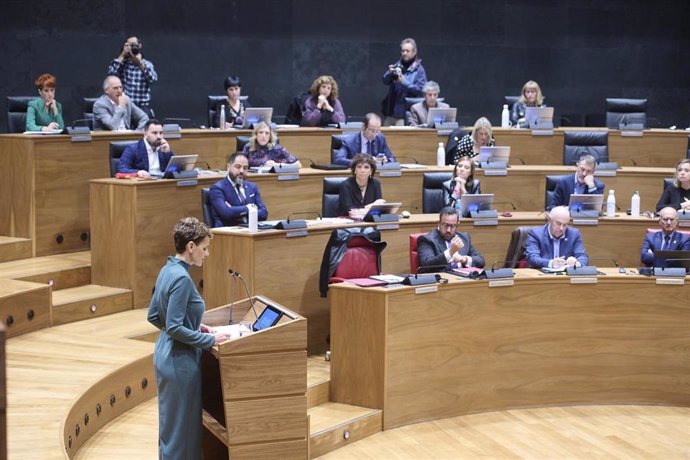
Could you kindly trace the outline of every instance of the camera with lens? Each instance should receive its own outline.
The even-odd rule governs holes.
[[[140,52],[140,44],[136,43],[134,43],[130,45],[130,53],[133,55],[138,55]]]
[[[402,67],[400,64],[396,64],[393,70],[396,78],[401,78],[402,76]]]

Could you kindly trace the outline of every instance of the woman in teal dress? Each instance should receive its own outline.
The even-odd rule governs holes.
[[[200,359],[202,351],[227,339],[226,335],[218,333],[201,322],[206,307],[189,274],[190,265],[201,266],[208,253],[211,233],[208,227],[195,218],[188,217],[180,220],[173,229],[176,255],[168,257],[167,263],[161,270],[157,279],[154,292],[148,311],[148,321],[161,330],[154,349],[154,366],[156,374],[159,408],[159,459],[201,459],[202,419]]]
[[[26,120],[26,131],[47,131],[60,130],[64,129],[64,123],[62,115],[62,105],[55,98],[56,78],[50,74],[43,74],[36,79],[35,84],[39,94],[40,98],[30,101],[28,104]]]

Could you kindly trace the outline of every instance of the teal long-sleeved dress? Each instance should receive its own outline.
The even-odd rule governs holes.
[[[26,120],[26,131],[41,131],[41,128],[47,126],[52,122],[56,122],[58,125],[60,130],[64,129],[64,123],[62,115],[62,106],[60,102],[56,102],[57,111],[58,111],[57,115],[47,111],[42,98],[38,98],[29,102],[28,104]]]
[[[200,361],[202,350],[210,348],[214,342],[214,335],[198,331],[206,307],[189,274],[189,264],[174,257],[168,257],[167,263],[161,270],[157,279],[153,296],[148,311],[148,320],[162,331],[156,342],[154,352],[154,366],[156,375],[159,404],[159,459],[201,459],[202,423],[201,384]]]

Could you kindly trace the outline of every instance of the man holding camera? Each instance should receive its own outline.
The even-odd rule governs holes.
[[[151,99],[150,88],[153,83],[157,81],[157,74],[152,63],[144,58],[142,53],[143,45],[136,36],[128,37],[118,57],[113,60],[110,65],[107,74],[119,77],[123,84],[125,94],[140,108],[146,113],[149,118],[154,118],[154,112],[151,106]]]
[[[383,83],[389,86],[388,94],[382,103],[382,110],[384,117],[384,126],[401,126],[405,124],[405,116],[406,112],[405,97],[423,97],[423,87],[427,80],[426,73],[421,61],[417,56],[417,48],[415,40],[411,38],[405,38],[401,43],[401,59],[395,63],[390,65],[383,76]]]

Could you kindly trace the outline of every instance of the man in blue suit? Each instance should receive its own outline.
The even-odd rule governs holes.
[[[665,207],[658,212],[660,216],[659,221],[661,231],[646,234],[641,248],[641,262],[646,266],[650,267],[654,265],[654,252],[664,250],[686,250],[690,251],[690,237],[676,231],[678,224],[677,210],[672,207]]]
[[[533,228],[529,231],[526,249],[526,256],[529,266],[533,268],[550,268],[577,267],[587,265],[588,259],[579,230],[569,227],[570,215],[567,206],[554,207],[549,213],[547,224],[542,227]]]
[[[160,121],[153,119],[149,119],[145,125],[145,129],[144,138],[135,144],[129,145],[124,151],[120,159],[118,167],[118,172],[123,173],[136,173],[140,177],[149,178],[153,175],[158,176],[162,176],[171,158],[174,154],[168,143],[163,137],[163,127]]]
[[[230,155],[227,166],[228,175],[210,188],[210,197],[213,222],[213,227],[232,226],[248,223],[248,204],[254,204],[257,208],[259,222],[267,219],[267,209],[262,199],[256,184],[245,180],[248,173],[248,159],[245,153],[237,152]]]
[[[373,156],[379,163],[394,162],[395,158],[389,148],[384,135],[380,133],[381,125],[381,118],[376,114],[372,113],[368,113],[365,117],[363,128],[361,132],[349,134],[343,138],[341,147],[336,154],[334,163],[349,166],[352,158],[359,153],[364,153]]]
[[[603,194],[605,186],[602,182],[594,178],[594,174],[596,167],[596,160],[594,156],[586,154],[581,157],[576,165],[577,169],[574,175],[566,175],[558,179],[555,190],[547,206],[548,211],[557,206],[569,206],[570,194]]]

